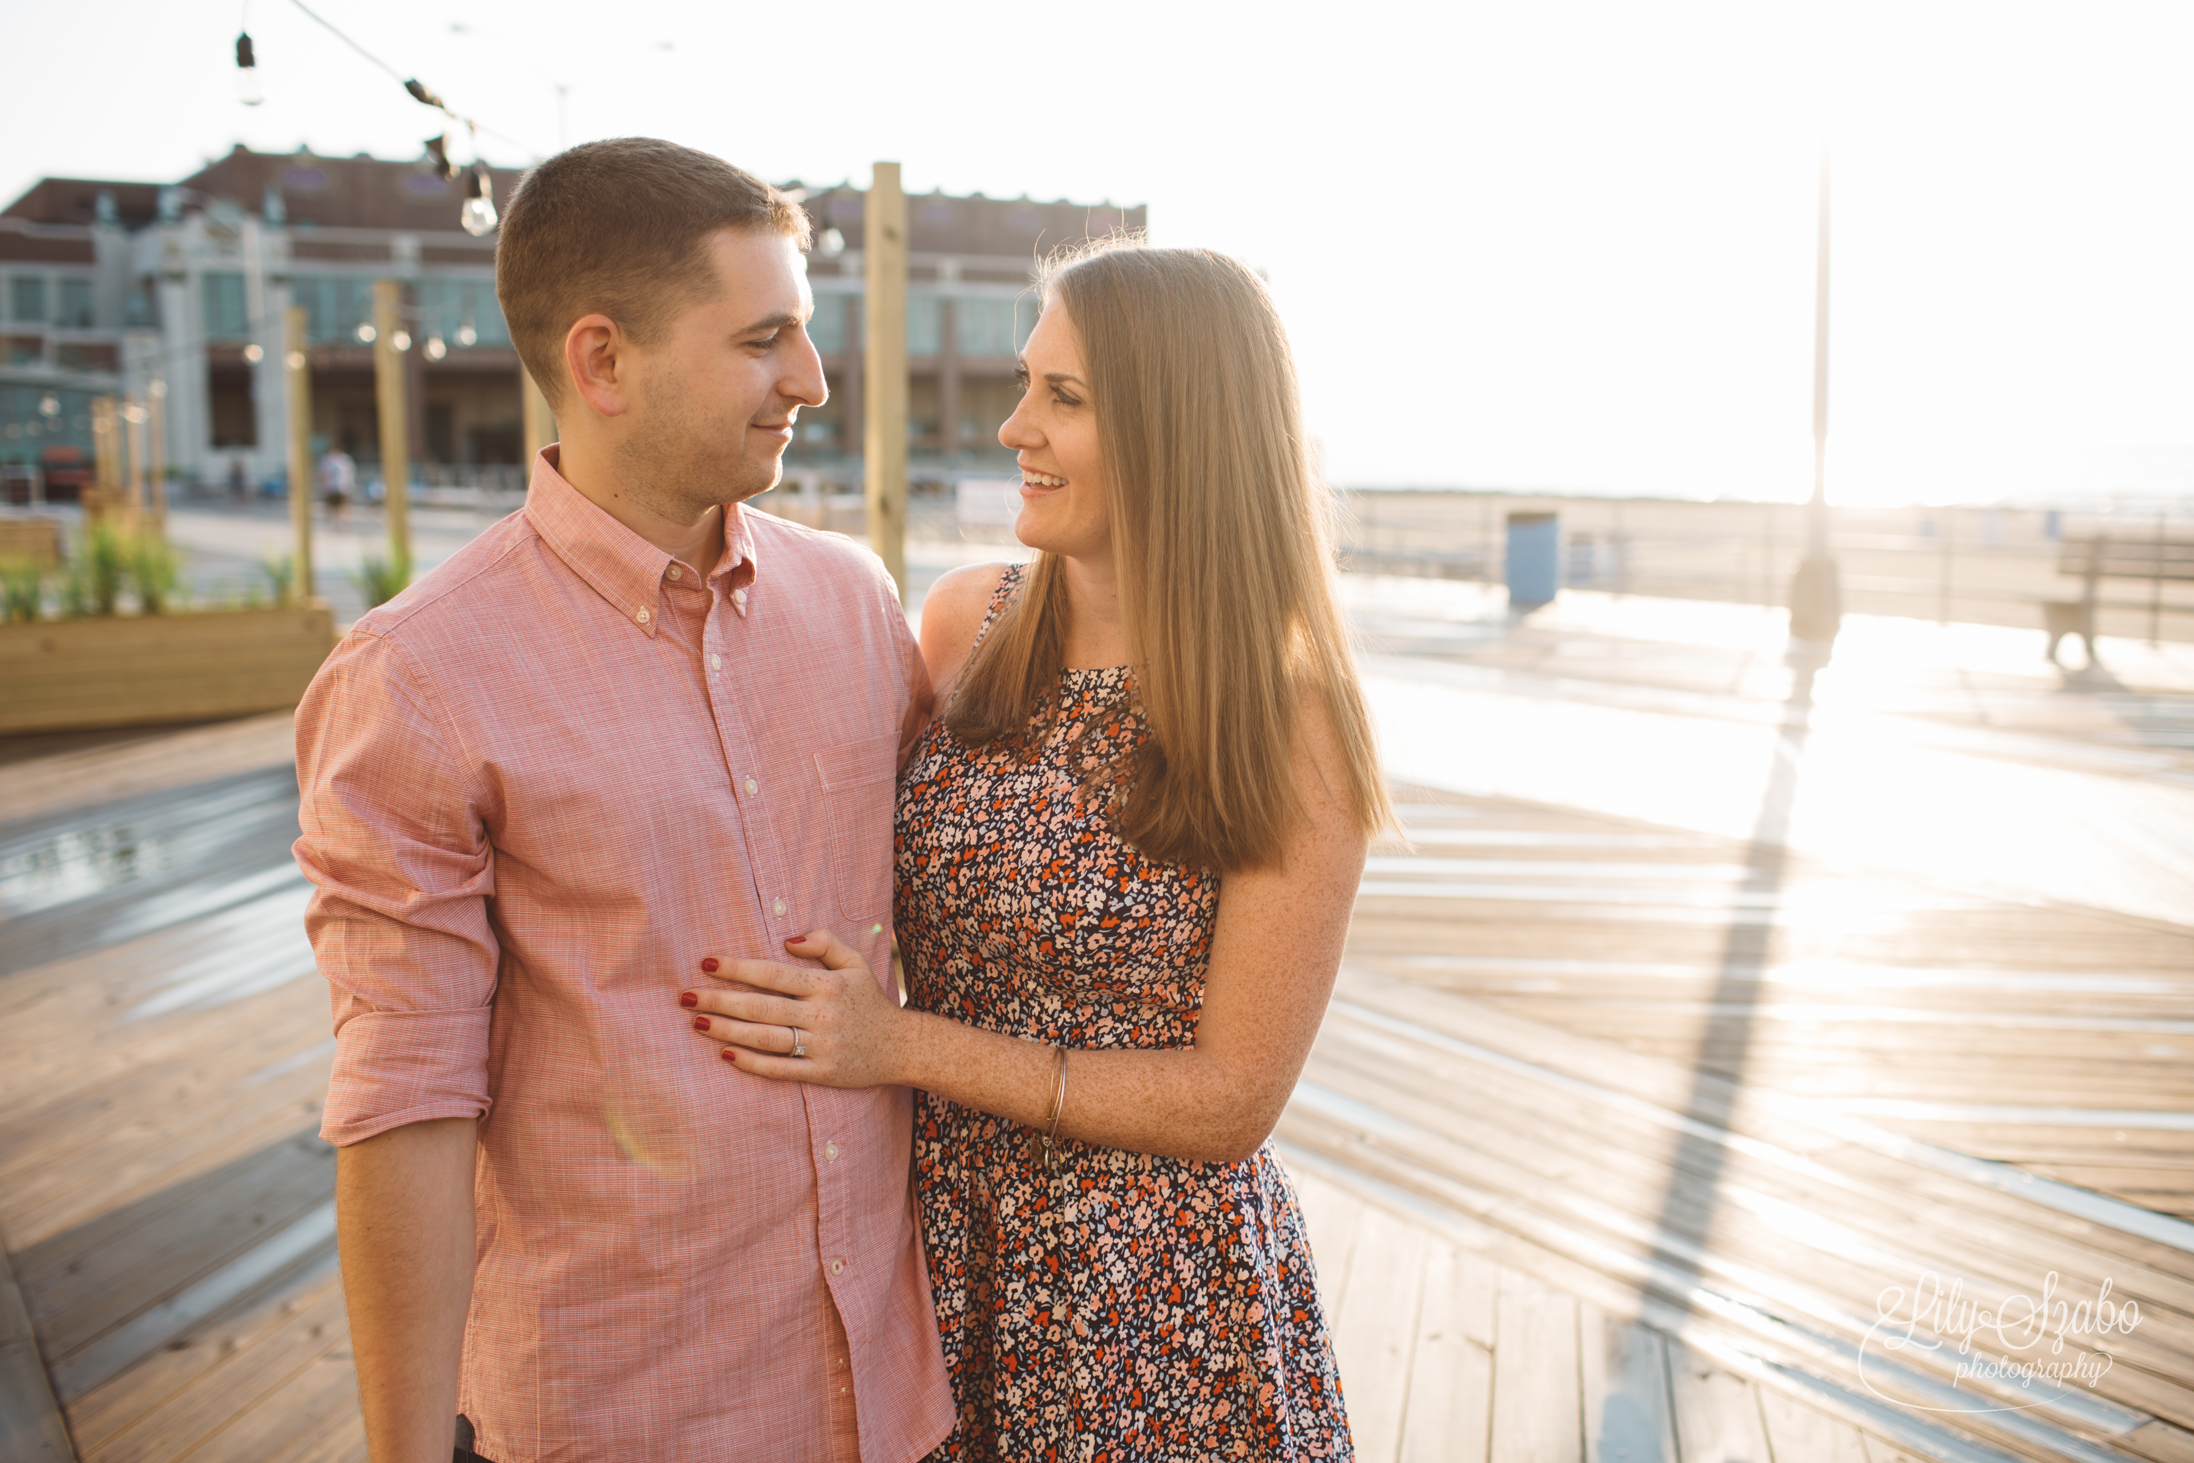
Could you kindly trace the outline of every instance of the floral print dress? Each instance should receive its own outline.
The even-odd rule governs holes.
[[[1203,1163],[1063,1141],[1054,1172],[1035,1153],[1028,1127],[919,1093],[913,1148],[937,1314],[959,1422],[934,1458],[1091,1463],[1220,1459],[1340,1459],[1353,1457],[1344,1407],[1297,1198],[1269,1143],[1245,1163]],[[1220,885],[1214,871],[1143,860],[1079,786],[1084,754],[1103,761],[1147,735],[1125,668],[1061,672],[1058,714],[1037,756],[1000,744],[971,751],[938,725],[919,744],[899,797],[896,832],[897,927],[913,1005],[970,1025],[1071,1048],[1182,1049],[1194,1043]],[[1022,580],[1009,568],[982,624],[985,633]]]

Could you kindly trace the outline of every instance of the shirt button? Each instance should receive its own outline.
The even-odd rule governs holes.
[[[824,1152],[827,1160],[834,1161],[839,1157],[839,1147],[834,1141],[826,1143]]]
[[[773,901],[773,913],[781,918],[786,912],[786,906],[785,902],[782,898],[778,898]]]
[[[720,670],[722,666],[722,659],[720,654],[711,654],[710,659],[711,669]]]
[[[758,784],[756,780],[750,777],[745,780],[744,787],[747,794],[751,797],[758,793]]]
[[[841,1273],[844,1267],[844,1263],[842,1259],[834,1258],[830,1263],[830,1270],[834,1275]]]
[[[637,612],[636,618],[638,623],[645,625],[650,622],[651,616],[649,611],[643,608]]]
[[[668,577],[674,581],[681,579],[682,575],[680,567],[674,564],[668,568]]]

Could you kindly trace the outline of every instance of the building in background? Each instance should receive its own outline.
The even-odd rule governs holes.
[[[343,448],[371,474],[379,456],[371,329],[373,281],[393,277],[404,285],[411,443],[425,482],[520,485],[524,473],[520,368],[493,291],[494,234],[477,238],[457,226],[465,179],[445,179],[431,162],[255,153],[241,147],[175,185],[45,178],[0,214],[0,466],[40,467],[62,497],[91,450],[91,399],[106,393],[141,399],[162,383],[167,461],[176,477],[218,489],[238,476],[255,485],[281,482],[287,464],[283,327],[292,302],[307,309],[315,446]],[[909,199],[910,458],[914,476],[940,478],[1006,463],[994,435],[1012,408],[1014,359],[1033,324],[1035,261],[1059,247],[1144,224],[1144,209],[933,195]],[[811,329],[833,388],[829,405],[805,414],[787,469],[822,485],[851,485],[861,478],[862,191],[843,186],[806,192],[818,239],[809,270],[818,308]],[[492,170],[495,197],[506,201],[522,174]]]

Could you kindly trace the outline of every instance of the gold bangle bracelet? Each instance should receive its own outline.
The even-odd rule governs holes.
[[[1055,1172],[1057,1131],[1063,1108],[1066,1086],[1067,1048],[1055,1044],[1054,1079],[1052,1098],[1044,1129],[1031,1129],[1031,1158],[1043,1164],[1048,1172]]]

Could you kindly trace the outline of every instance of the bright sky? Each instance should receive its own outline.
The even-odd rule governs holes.
[[[1123,0],[1095,7],[852,0],[782,8],[683,1],[312,0],[368,47],[534,150],[601,136],[651,132],[711,150],[773,180],[864,181],[872,159],[902,160],[910,188],[1149,204],[1157,241],[1223,248],[1267,270],[1288,321],[1330,476],[1348,484],[1501,486],[1794,498],[1809,490],[1815,200],[1819,147],[1830,139],[1836,188],[1830,496],[1845,503],[2194,491],[2194,6],[2126,0],[1873,4],[1283,3]],[[11,126],[0,132],[0,188],[52,173],[171,180],[240,140],[262,149],[414,156],[436,119],[284,0],[249,0],[268,101],[245,110],[231,83],[238,6],[183,0],[3,0]],[[494,161],[525,163],[523,151],[488,142]]]

